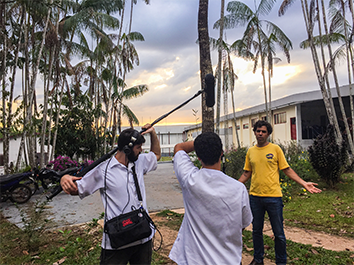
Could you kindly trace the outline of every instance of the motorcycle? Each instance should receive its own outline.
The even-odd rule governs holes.
[[[33,192],[30,186],[26,185],[27,181],[30,184],[34,183],[33,179],[30,180],[31,172],[27,172],[23,173],[20,173],[0,176],[0,184],[1,202],[4,202],[9,199],[13,202],[21,204],[26,202],[30,199],[33,194]]]
[[[27,172],[24,172],[25,177],[21,182],[21,184],[23,184],[31,188],[32,194],[33,196],[36,193],[39,188],[38,181],[35,176],[35,171],[31,171]]]
[[[71,175],[75,175],[82,169],[82,165],[81,167],[71,167],[66,169],[62,171],[56,171],[51,169],[45,168],[38,171],[36,175],[37,179],[41,182],[43,189],[50,195],[46,196],[48,200],[52,200],[51,199],[62,191],[62,189],[60,185],[60,181],[63,176],[67,174]]]

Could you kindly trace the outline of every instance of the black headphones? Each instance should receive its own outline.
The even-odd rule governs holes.
[[[138,139],[140,135],[140,133],[138,131],[134,130],[130,138],[130,142],[126,145],[123,147],[123,151],[127,156],[131,154],[133,146],[134,146],[134,144]]]

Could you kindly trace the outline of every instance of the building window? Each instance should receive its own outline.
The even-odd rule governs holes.
[[[266,121],[267,121],[267,116],[263,116],[262,115],[261,120]]]
[[[249,124],[247,123],[245,124],[243,124],[243,129],[248,129],[249,128]]]
[[[253,118],[255,119],[251,119],[251,125],[253,128],[254,124],[259,120],[257,118]]]
[[[240,130],[240,125],[237,125],[236,129],[239,130]]]
[[[274,124],[277,124],[286,123],[286,112],[281,112],[283,113],[278,113],[274,115]]]

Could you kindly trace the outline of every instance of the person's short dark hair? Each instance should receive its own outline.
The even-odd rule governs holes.
[[[253,129],[253,131],[256,132],[257,128],[259,128],[263,126],[266,126],[268,133],[271,134],[273,130],[271,124],[268,122],[264,120],[259,120],[254,124]]]
[[[118,150],[122,151],[125,146],[128,146],[131,148],[136,145],[145,143],[145,138],[137,131],[132,128],[128,128],[128,129],[123,130],[120,134],[118,138]],[[129,143],[132,143],[132,146],[129,146],[129,145]],[[133,137],[134,139],[131,138]]]
[[[221,156],[222,152],[222,142],[220,138],[216,133],[212,132],[206,132],[197,136],[195,140],[194,141],[194,148],[197,155],[202,161],[205,165],[213,165],[218,162]]]

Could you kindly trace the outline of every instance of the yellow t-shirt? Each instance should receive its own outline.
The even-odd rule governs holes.
[[[279,146],[271,143],[270,143],[264,147],[260,147],[254,146],[249,149],[246,155],[244,170],[247,171],[252,171],[250,194],[255,196],[270,197],[282,197],[281,187],[279,181],[279,171],[289,167],[282,150]]]

